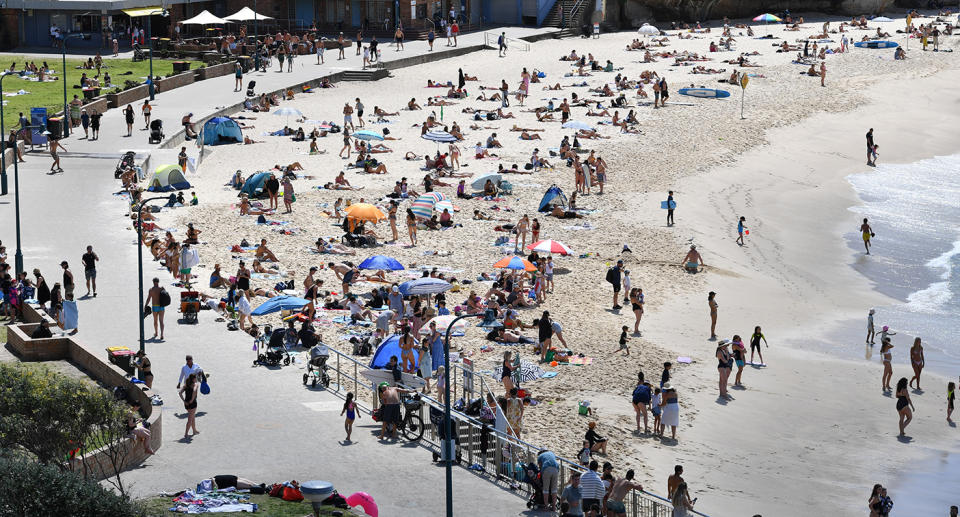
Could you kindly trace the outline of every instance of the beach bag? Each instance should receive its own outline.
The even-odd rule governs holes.
[[[616,279],[615,267],[612,267],[608,269],[606,276],[606,280],[607,282],[615,285],[617,284]]]
[[[171,298],[168,292],[162,287],[159,294],[159,305],[162,307],[168,307],[171,303]]]
[[[298,502],[303,500],[304,498],[301,492],[298,488],[288,486],[283,489],[282,499],[286,501],[294,502]]]
[[[257,220],[257,224],[266,224],[267,222],[267,221],[264,215],[259,215]]]
[[[210,393],[210,388],[205,378],[201,381],[200,386],[200,393],[204,395],[209,395]]]
[[[281,484],[274,484],[270,487],[269,496],[272,497],[281,497],[283,494],[284,486]]]

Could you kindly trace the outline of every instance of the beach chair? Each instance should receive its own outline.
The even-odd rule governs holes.
[[[498,187],[501,194],[509,195],[513,195],[513,185],[508,181],[504,180],[499,183]]]

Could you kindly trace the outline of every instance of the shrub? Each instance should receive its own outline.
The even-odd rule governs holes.
[[[8,451],[0,450],[0,515],[45,516],[61,515],[75,517],[97,517],[101,516],[124,517],[145,516],[146,512],[140,505],[93,482],[85,480],[76,474],[59,470],[55,467],[9,457]]]

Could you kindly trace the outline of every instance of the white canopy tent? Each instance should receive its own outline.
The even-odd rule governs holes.
[[[217,17],[206,10],[205,10],[193,18],[180,22],[185,25],[201,25],[224,24],[229,23],[225,20]]]
[[[225,17],[224,20],[239,22],[243,21],[264,20],[274,19],[271,17],[257,13],[248,7],[244,7],[232,15]]]

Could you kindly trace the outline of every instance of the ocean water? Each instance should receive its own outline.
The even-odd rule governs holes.
[[[859,253],[853,267],[873,281],[877,289],[899,301],[889,306],[876,307],[875,324],[878,331],[886,324],[898,334],[893,337],[895,370],[894,381],[902,375],[911,375],[908,352],[914,336],[922,337],[926,362],[925,371],[931,370],[955,380],[960,373],[960,329],[957,324],[960,313],[960,158],[959,154],[907,164],[882,165],[848,177],[863,204],[849,208],[860,217],[868,217],[876,236],[869,256],[864,255],[858,221],[847,236],[852,249]],[[926,448],[930,453],[926,459],[898,472],[894,482],[888,486],[895,503],[893,515],[948,515],[950,504],[960,504],[955,482],[960,476],[960,456],[936,450],[939,445],[915,443],[905,446]],[[941,414],[945,411],[946,385],[923,383],[925,392],[914,401]],[[859,350],[867,350],[865,358],[878,364],[877,377],[879,383],[879,337],[874,351],[864,345],[866,310],[859,338],[848,336]],[[956,429],[947,428],[954,437],[945,439],[955,444]],[[960,422],[960,412],[953,417]]]
[[[858,220],[848,235],[850,245],[859,255],[852,266],[874,282],[879,291],[898,300],[897,304],[876,308],[875,322],[878,330],[885,324],[899,334],[893,338],[896,362],[904,362],[914,336],[922,337],[927,369],[954,378],[960,373],[960,342],[957,321],[960,310],[960,154],[905,164],[880,165],[865,172],[847,177],[863,203],[849,209],[860,216],[867,217],[876,235],[872,242],[871,256],[864,255]],[[930,386],[927,390],[945,391],[945,386]]]

